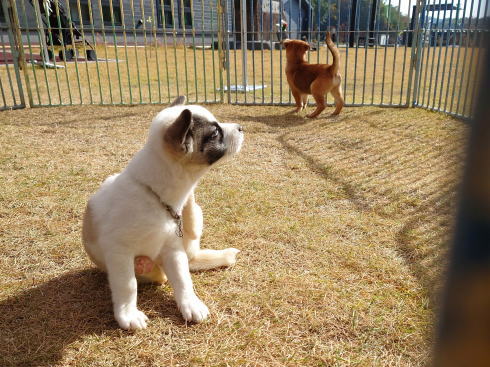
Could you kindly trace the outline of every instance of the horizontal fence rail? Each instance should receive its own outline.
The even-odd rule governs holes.
[[[484,55],[484,38],[488,36],[488,2],[483,0],[347,0],[36,0],[3,0],[0,15],[0,109],[26,106],[25,97],[31,107],[83,104],[125,105],[169,102],[177,95],[185,94],[192,103],[214,103],[286,105],[294,104],[285,75],[285,51],[281,43],[285,38],[306,40],[312,46],[307,56],[310,63],[330,63],[332,58],[325,44],[326,31],[330,31],[340,53],[343,91],[346,105],[415,106],[448,113],[460,117],[471,117],[481,61]],[[333,103],[333,98],[327,97],[327,103]]]

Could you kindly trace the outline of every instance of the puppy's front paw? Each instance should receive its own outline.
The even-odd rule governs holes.
[[[196,296],[192,295],[193,296],[186,296],[180,303],[179,308],[181,312],[184,319],[189,322],[193,321],[199,323],[208,318],[209,314],[209,310],[205,304]]]
[[[226,266],[231,266],[235,264],[236,262],[236,255],[241,251],[235,248],[228,248],[224,250],[224,257],[226,264]]]
[[[122,308],[114,312],[116,320],[121,328],[128,330],[138,330],[146,328],[147,326],[148,317],[144,313],[140,311],[135,307],[133,308]]]

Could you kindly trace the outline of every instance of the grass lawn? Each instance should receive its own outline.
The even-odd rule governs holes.
[[[314,121],[288,113],[287,107],[240,107],[229,105],[212,105],[208,108],[222,121],[242,123],[247,137],[242,151],[236,159],[215,168],[201,181],[196,197],[203,208],[205,224],[203,246],[211,248],[235,247],[241,249],[236,267],[193,274],[196,292],[211,309],[210,321],[197,325],[186,325],[177,310],[168,285],[139,287],[138,304],[150,318],[148,329],[135,333],[120,330],[113,318],[106,276],[94,268],[82,249],[80,237],[82,215],[86,201],[108,175],[120,171],[145,141],[150,120],[162,106],[153,105],[133,107],[84,106],[0,112],[0,341],[0,366],[425,366],[430,357],[433,320],[449,242],[468,126],[453,118],[419,109],[346,108],[337,119],[324,114]]]

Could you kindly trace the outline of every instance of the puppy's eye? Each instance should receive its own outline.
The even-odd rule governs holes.
[[[218,128],[216,128],[212,134],[211,137],[214,138],[218,137],[219,133]]]

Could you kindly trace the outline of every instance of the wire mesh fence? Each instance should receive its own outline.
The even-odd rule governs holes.
[[[270,104],[293,104],[292,97],[284,74],[285,54],[281,41],[287,38],[306,40],[312,46],[307,60],[312,63],[328,63],[332,60],[324,41],[326,32],[330,31],[340,52],[345,102],[349,105],[418,106],[464,117],[471,117],[481,61],[484,55],[483,40],[488,34],[488,2],[480,0],[368,0],[50,0],[3,0],[0,15],[0,108],[49,106],[81,104],[122,104],[167,103],[177,95],[185,94],[191,102],[201,103]]]

